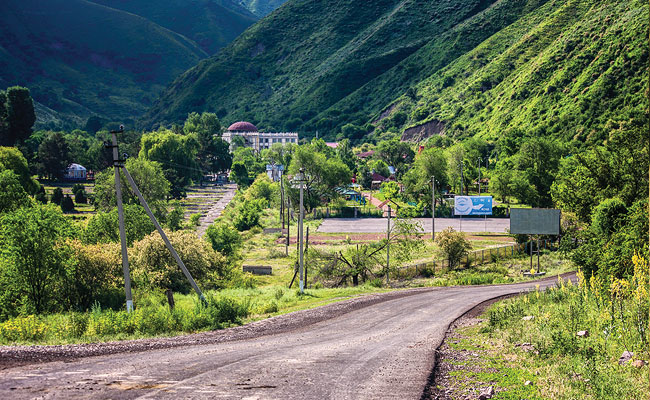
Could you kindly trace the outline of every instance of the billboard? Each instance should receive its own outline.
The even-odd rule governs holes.
[[[560,224],[561,212],[557,209],[530,209],[514,208],[510,210],[510,233],[515,234],[532,234],[555,235],[559,235],[560,231]]]
[[[475,216],[492,215],[492,196],[454,196],[454,215]]]

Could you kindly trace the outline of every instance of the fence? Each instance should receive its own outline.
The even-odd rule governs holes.
[[[487,263],[493,262],[498,259],[514,257],[514,255],[535,253],[538,250],[553,249],[553,242],[546,240],[539,240],[539,249],[536,248],[536,242],[529,242],[525,244],[514,244],[472,251],[465,256],[464,263],[461,259],[461,265],[481,265]],[[443,259],[439,259],[423,263],[413,264],[397,268],[393,273],[396,278],[405,278],[411,276],[419,276],[428,271],[433,274],[450,266],[449,260]]]

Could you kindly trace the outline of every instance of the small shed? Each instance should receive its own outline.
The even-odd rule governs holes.
[[[87,176],[87,171],[85,167],[79,164],[73,163],[67,167],[64,177],[67,180],[86,180]]]

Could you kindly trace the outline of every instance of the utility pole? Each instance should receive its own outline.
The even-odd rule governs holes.
[[[391,208],[389,204],[388,209],[388,217],[387,222],[388,220],[387,231],[387,255],[386,276],[386,283],[388,286],[389,282],[389,278],[390,258],[390,226],[391,212]]]
[[[480,197],[481,191],[481,159],[479,156],[478,161],[478,194]]]
[[[128,257],[125,231],[124,214],[122,200],[121,182],[120,179],[119,170],[123,165],[123,160],[119,160],[119,154],[117,138],[117,133],[124,133],[124,127],[120,124],[120,129],[110,131],[112,138],[113,162],[115,179],[116,197],[118,212],[118,219],[120,236],[123,272],[125,283],[126,308],[129,313],[133,310],[133,303],[131,287],[129,264]]]
[[[461,176],[460,183],[460,194],[462,197],[463,193],[463,164],[464,164],[461,160],[460,167]]]
[[[298,186],[300,195],[299,214],[298,239],[299,245],[299,283],[300,293],[304,293],[304,256],[303,251],[304,247],[303,238],[303,227],[304,215],[303,196],[303,192],[306,181],[304,173],[304,168],[301,167],[298,174],[294,177],[293,182],[293,187]]]
[[[280,174],[280,186],[281,191],[280,195],[281,197],[280,210],[281,218],[282,232],[284,232],[285,227],[284,206],[284,190],[283,183],[282,174]]]
[[[435,176],[432,176],[432,241],[435,241]]]

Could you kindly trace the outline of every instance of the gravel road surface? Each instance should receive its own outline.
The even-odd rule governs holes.
[[[442,231],[448,227],[452,227],[455,231],[471,232],[475,233],[480,232],[505,233],[510,227],[510,222],[509,218],[461,218],[440,218],[436,218],[435,223],[436,232]],[[323,220],[317,231],[324,233],[372,233],[385,232],[387,227],[387,220],[384,218],[331,218]],[[425,232],[432,232],[432,223],[431,218],[417,218],[416,220],[420,223]]]
[[[440,344],[450,323],[478,304],[492,298],[533,289],[537,283],[543,288],[555,285],[555,277],[540,281],[508,285],[416,289],[362,297],[310,310],[295,312],[227,330],[173,338],[153,339],[97,345],[22,347],[2,347],[0,353],[0,396],[7,399],[96,398],[129,398],[280,399],[420,399],[435,363],[435,350]],[[59,361],[35,362],[39,359]],[[16,365],[17,360],[27,365]]]

